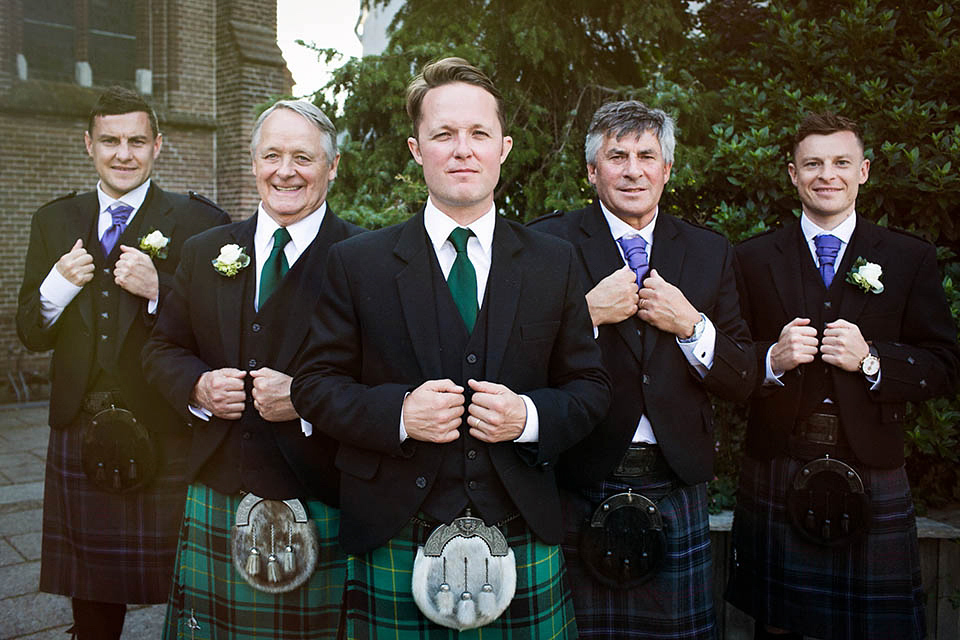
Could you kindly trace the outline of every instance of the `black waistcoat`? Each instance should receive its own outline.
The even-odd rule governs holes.
[[[466,420],[469,413],[465,410],[460,429],[460,437],[452,443],[433,445],[442,449],[443,457],[437,480],[422,506],[424,513],[434,520],[449,522],[469,506],[473,514],[482,518],[488,524],[496,523],[517,510],[507,493],[489,457],[489,445],[470,436]],[[471,394],[467,379],[486,380],[486,374],[487,296],[479,314],[473,331],[469,337],[438,264],[433,260],[433,286],[437,309],[438,339],[444,376],[465,388],[465,408],[469,405]],[[487,292],[494,285],[488,281]]]
[[[205,464],[198,475],[198,480],[223,494],[235,494],[241,491],[248,491],[267,499],[281,499],[310,497],[291,469],[275,440],[274,431],[282,425],[263,420],[253,405],[252,380],[248,373],[245,379],[246,402],[242,418],[231,423],[227,434],[218,449]],[[248,371],[266,366],[274,369],[273,359],[276,348],[276,336],[284,331],[286,305],[266,304],[257,312],[253,306],[255,279],[252,272],[245,280],[243,300],[240,316],[241,326],[240,368]],[[301,428],[298,419],[294,428]],[[283,424],[283,428],[290,428],[289,424]],[[277,291],[274,295],[279,296],[283,292]]]

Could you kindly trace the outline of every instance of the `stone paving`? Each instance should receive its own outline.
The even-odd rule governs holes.
[[[47,424],[47,405],[43,403],[16,407],[0,407],[0,639],[65,640],[70,637],[65,633],[72,623],[70,601],[66,597],[38,592],[40,564],[41,530],[44,467],[49,431]],[[125,623],[122,640],[157,640],[161,634],[165,605],[130,606]]]

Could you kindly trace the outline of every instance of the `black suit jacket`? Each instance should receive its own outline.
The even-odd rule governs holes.
[[[839,317],[858,326],[864,338],[876,348],[881,362],[881,383],[874,392],[863,374],[829,367],[845,435],[858,459],[869,466],[892,469],[903,464],[903,426],[906,403],[949,393],[956,388],[960,367],[956,330],[943,292],[934,246],[910,235],[880,227],[860,217],[844,255],[845,266],[859,257],[882,266],[883,293],[871,294],[850,283],[842,282]],[[810,317],[814,311],[804,298],[800,270],[814,263],[798,222],[746,241],[736,248],[742,272],[741,290],[745,315],[754,336],[758,371],[758,387],[751,404],[746,445],[748,454],[763,461],[783,452],[799,412],[804,373],[810,366],[823,366],[819,359],[783,374],[783,387],[763,386],[766,352],[778,338],[783,326],[796,317]],[[846,279],[846,270],[837,269],[836,279]]]
[[[71,302],[57,321],[47,328],[42,327],[39,287],[59,258],[70,250],[79,237],[89,252],[100,251],[100,246],[88,247],[88,240],[96,229],[99,207],[97,193],[93,191],[55,201],[43,207],[34,215],[17,313],[18,335],[27,348],[36,351],[54,349],[51,370],[50,426],[63,429],[75,420],[95,369],[94,288],[88,283]],[[146,384],[142,371],[140,352],[156,318],[146,313],[147,300],[121,290],[117,333],[119,370],[109,372],[119,383],[124,400],[148,428],[155,431],[179,430],[177,418],[157,393]],[[159,276],[161,309],[164,297],[170,288],[184,242],[190,237],[211,227],[229,222],[227,214],[205,199],[166,192],[152,183],[133,221],[141,235],[157,229],[171,240],[166,258],[153,260]],[[118,242],[136,247],[138,233],[130,226]]]
[[[188,409],[193,388],[204,371],[230,367],[246,371],[266,367],[292,375],[300,363],[309,328],[309,310],[314,308],[320,295],[324,263],[333,244],[363,230],[339,218],[328,208],[316,237],[282,280],[280,285],[267,302],[272,317],[281,319],[282,328],[268,327],[263,338],[268,359],[253,364],[244,360],[241,351],[241,307],[253,304],[252,292],[256,281],[254,241],[258,213],[245,221],[211,230],[192,239],[184,248],[184,255],[176,275],[176,282],[144,351],[145,367],[148,379],[185,418],[193,428],[192,446],[188,458],[188,478],[194,479],[236,422],[212,416],[209,422],[195,418]],[[331,504],[335,499],[328,491],[337,484],[332,462],[335,443],[316,429],[310,438],[303,435],[299,419],[280,423],[270,423],[270,430],[291,469],[306,489],[306,495],[321,497]],[[239,244],[251,259],[249,265],[233,277],[223,276],[210,264],[225,244]],[[247,383],[248,395],[241,423],[264,422],[254,407]]]
[[[684,482],[692,484],[712,479],[715,445],[713,413],[708,391],[726,399],[745,400],[755,369],[746,325],[741,317],[736,287],[733,249],[722,236],[660,212],[656,221],[650,264],[664,279],[678,287],[693,306],[710,318],[717,330],[714,364],[705,378],[701,378],[684,357],[673,334],[665,333],[634,318],[598,328],[598,342],[602,347],[604,363],[614,383],[610,412],[591,435],[566,454],[560,479],[571,486],[588,486],[602,480],[614,470],[630,442],[643,412],[649,417],[658,443],[671,467]],[[568,239],[577,249],[583,293],[623,266],[624,262],[597,200],[591,206],[574,212],[550,214],[531,223],[534,228]]]
[[[341,471],[341,543],[348,552],[359,553],[376,548],[395,535],[418,510],[433,485],[440,466],[443,446],[408,439],[401,445],[398,428],[404,396],[426,380],[443,378],[437,334],[440,330],[432,285],[436,255],[427,239],[422,212],[404,223],[354,238],[332,248],[326,274],[327,283],[312,321],[312,335],[303,367],[294,379],[292,397],[299,413],[342,443],[335,463]],[[496,473],[533,532],[546,543],[557,544],[561,537],[561,517],[554,467],[560,453],[585,436],[603,414],[609,400],[609,386],[592,333],[570,245],[500,218],[496,222],[486,300],[488,334],[485,358],[487,379],[529,396],[538,408],[540,424],[539,442],[530,446],[504,442],[487,446]]]

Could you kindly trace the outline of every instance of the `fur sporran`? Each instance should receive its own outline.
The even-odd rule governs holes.
[[[84,471],[91,483],[101,490],[116,493],[132,492],[141,489],[153,479],[158,465],[158,457],[149,432],[144,426],[137,421],[133,413],[125,409],[111,407],[96,413],[83,427],[81,434],[81,454]]]

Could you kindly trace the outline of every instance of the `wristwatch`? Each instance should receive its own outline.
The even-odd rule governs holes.
[[[702,335],[706,324],[706,318],[704,314],[700,312],[700,320],[693,326],[693,334],[689,337],[685,339],[680,338],[680,342],[686,343],[690,343],[698,341]]]
[[[866,356],[860,361],[859,366],[860,371],[867,377],[873,377],[880,371],[880,361],[874,348],[870,345],[870,350],[867,356]]]

